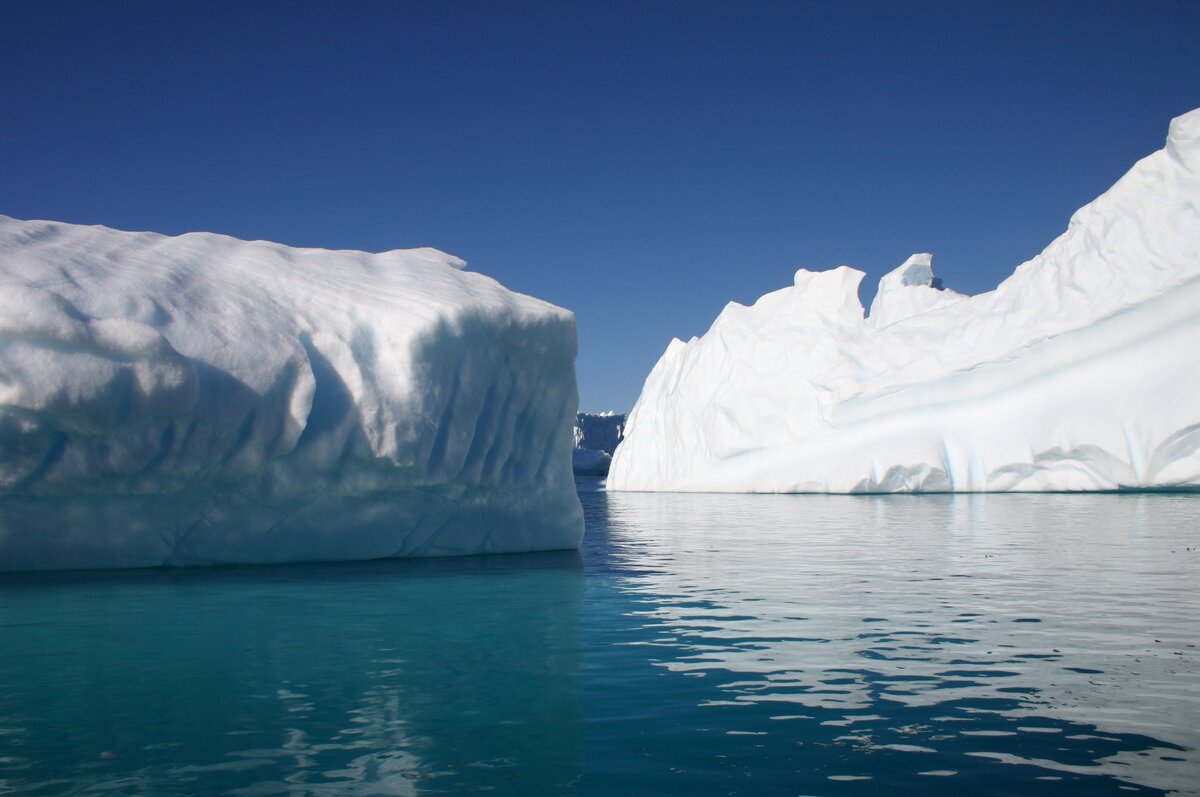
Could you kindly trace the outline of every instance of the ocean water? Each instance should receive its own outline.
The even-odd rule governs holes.
[[[201,570],[21,575],[0,577],[0,794],[39,795],[764,795],[1072,795],[1200,793],[1200,495],[1037,495],[882,497],[584,494],[588,531],[582,552],[443,560]]]

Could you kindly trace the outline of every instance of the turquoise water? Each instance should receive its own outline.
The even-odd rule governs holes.
[[[236,569],[7,576],[0,580],[0,795],[417,795],[421,794],[740,795],[962,794],[1033,795],[1200,793],[1200,499],[1184,495],[1063,495],[880,497],[621,495],[583,494],[589,529],[583,551],[529,556]]]

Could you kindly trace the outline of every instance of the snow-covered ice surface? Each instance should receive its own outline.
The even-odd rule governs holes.
[[[571,425],[577,404],[574,368],[576,337],[573,314],[464,270],[464,262],[430,248],[371,253],[295,248],[198,232],[175,237],[0,216],[0,570],[329,560],[574,548],[582,537],[582,515],[571,474]]]
[[[928,255],[916,255],[883,279],[868,318],[856,296],[862,273],[846,266],[820,273],[799,270],[793,286],[765,295],[752,306],[729,304],[702,338],[672,342],[646,381],[610,470],[607,489],[754,492],[1015,491],[1193,488],[1200,486],[1200,206],[1200,109],[1172,121],[1166,147],[1140,161],[1107,192],[1074,214],[1066,232],[989,293],[968,298],[936,287]]]

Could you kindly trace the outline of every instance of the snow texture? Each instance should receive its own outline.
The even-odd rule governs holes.
[[[794,286],[765,295],[752,306],[729,304],[702,338],[672,342],[645,383],[611,467],[607,489],[754,492],[1069,491],[1200,487],[1200,189],[1200,109],[1173,120],[1165,149],[1140,161],[1107,192],[1074,214],[1066,232],[991,292],[969,298],[938,289],[928,255],[916,255],[883,279],[868,318],[856,296],[863,274],[846,266],[820,273],[798,270]]]
[[[612,455],[622,440],[626,416],[610,411],[595,414],[579,412],[576,416],[574,431],[573,469],[576,476],[603,477],[608,473]]]
[[[432,248],[373,253],[294,248],[203,233],[172,236],[0,217],[0,570],[42,569],[355,559],[571,548],[582,540],[582,512],[572,484],[570,423],[576,408],[574,319],[570,312],[508,290]]]

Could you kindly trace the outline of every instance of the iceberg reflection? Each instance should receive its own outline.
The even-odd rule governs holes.
[[[580,772],[578,608],[583,579],[578,552],[463,559],[398,561],[225,570],[22,575],[0,581],[0,724],[7,751],[0,763],[0,794],[175,794],[402,795],[462,792],[465,785],[520,783],[532,793],[557,793]]]
[[[843,730],[829,740],[862,752],[888,750],[919,758],[937,752],[956,755],[959,767],[926,769],[954,775],[966,756],[1060,772],[1107,776],[1156,789],[1194,789],[1200,742],[1200,601],[1194,588],[1200,558],[1188,547],[1196,513],[1194,497],[1161,495],[769,496],[610,493],[602,497],[585,496],[585,505],[605,501],[607,544],[626,573],[620,589],[640,600],[629,621],[640,625],[651,659],[663,669],[709,683],[695,698],[716,712],[757,705],[775,720]],[[779,726],[764,721],[741,732],[778,732]],[[1031,757],[1029,739],[1047,738]]]

